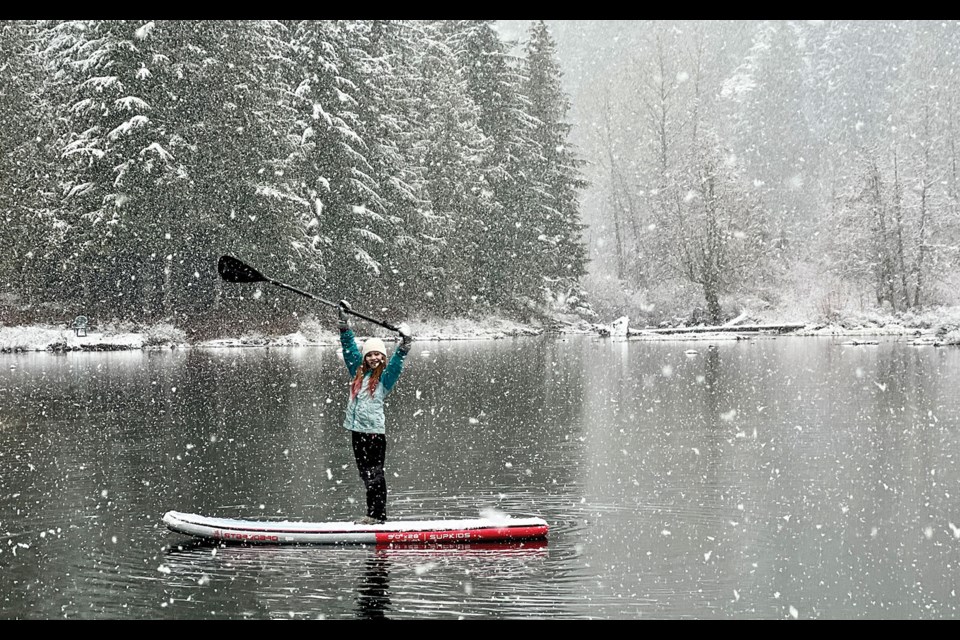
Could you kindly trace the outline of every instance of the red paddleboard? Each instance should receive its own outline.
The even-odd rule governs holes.
[[[398,520],[372,525],[343,522],[264,521],[208,517],[200,515],[169,511],[163,517],[163,521],[170,530],[203,539],[250,544],[368,544],[383,545],[417,543],[460,543],[529,540],[542,540],[547,537],[548,526],[545,520],[537,517],[486,517],[467,519],[415,520]]]

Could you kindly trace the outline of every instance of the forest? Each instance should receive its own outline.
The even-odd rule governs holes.
[[[438,317],[504,315],[525,319],[549,318],[552,313],[592,314],[580,287],[587,261],[580,219],[581,161],[567,142],[570,128],[553,41],[544,23],[532,25],[520,52],[512,52],[489,21],[45,20],[1,23],[0,177],[2,321],[8,324],[61,321],[76,314],[129,323],[167,323],[198,337],[218,335],[252,323],[269,331],[296,325],[304,304],[276,291],[260,293],[224,285],[215,274],[219,255],[233,255],[268,273],[333,300],[346,299],[391,319],[417,313]]]
[[[571,105],[572,140],[583,156],[586,187],[581,206],[590,261],[585,285],[595,309],[603,318],[624,314],[650,322],[727,318],[744,312],[788,321],[833,322],[863,314],[907,319],[957,305],[960,202],[957,106],[960,102],[960,24],[952,20],[572,20],[547,22],[555,38]],[[521,21],[511,21],[508,32],[519,35]]]
[[[0,323],[59,323],[80,313],[106,321],[175,326],[198,338],[230,334],[241,324],[272,332],[294,329],[311,307],[279,291],[226,286],[216,276],[217,257],[230,254],[329,300],[348,299],[390,321],[412,317],[440,319],[506,317],[523,322],[607,322],[624,315],[635,325],[716,324],[741,315],[792,322],[833,321],[864,310],[902,317],[956,304],[960,253],[960,160],[957,141],[959,27],[951,21],[88,20],[0,22],[0,216]]]

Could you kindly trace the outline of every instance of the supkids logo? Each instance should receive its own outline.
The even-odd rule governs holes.
[[[386,542],[433,542],[456,541],[469,541],[473,537],[470,531],[456,531],[442,532],[417,531],[413,532],[404,532],[388,533],[386,536]]]
[[[437,542],[444,541],[462,541],[471,539],[471,533],[467,531],[454,531],[452,532],[442,532],[430,534],[428,538],[429,541]]]

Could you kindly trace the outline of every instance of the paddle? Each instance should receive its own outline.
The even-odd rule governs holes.
[[[231,256],[225,255],[219,258],[218,265],[218,270],[223,280],[233,283],[267,282],[330,306],[339,309],[340,305],[271,278],[264,275],[254,268]],[[393,331],[400,331],[397,326],[367,316],[351,309],[345,309],[346,313],[353,315]]]

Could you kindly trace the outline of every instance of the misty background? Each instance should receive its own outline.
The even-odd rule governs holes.
[[[606,315],[622,310],[635,317],[685,315],[704,302],[704,290],[715,290],[726,315],[743,308],[790,320],[828,320],[871,308],[904,315],[921,307],[956,304],[957,244],[957,55],[960,30],[956,21],[662,21],[548,21],[571,100],[571,140],[586,160],[582,212],[591,262],[586,283],[596,307]],[[526,21],[501,22],[503,33],[521,39]]]

